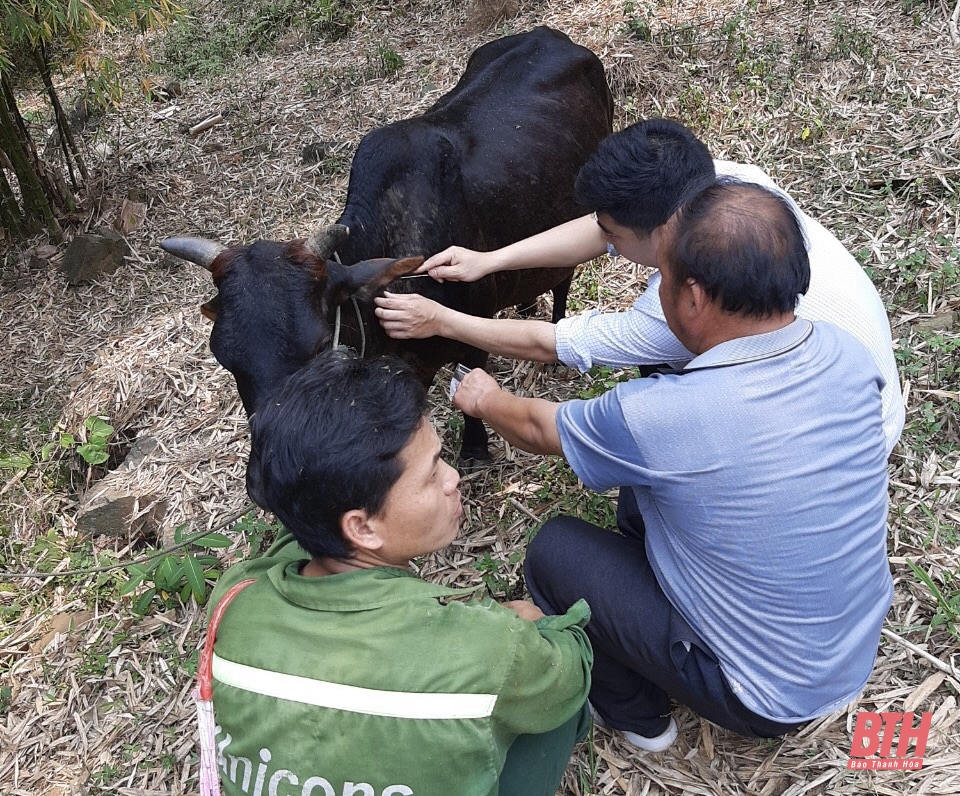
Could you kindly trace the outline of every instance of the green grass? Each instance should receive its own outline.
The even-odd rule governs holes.
[[[601,527],[612,528],[616,526],[616,508],[615,499],[606,493],[598,493],[584,487],[570,466],[565,460],[553,457],[544,461],[538,466],[534,477],[540,485],[534,496],[543,504],[549,504],[550,508],[542,514],[544,520],[561,515],[572,515]]]
[[[251,4],[232,0],[219,7],[219,14],[208,11],[208,6],[195,1],[188,5],[188,14],[171,27],[164,44],[162,62],[175,77],[212,77],[232,71],[238,57],[272,52],[279,40],[289,34],[311,40],[336,41],[350,34],[364,9],[373,5],[372,0],[314,0],[304,3],[293,0],[255,0]],[[379,65],[375,71],[384,76],[394,74],[403,64],[403,59],[388,45],[384,44],[368,57]]]
[[[567,302],[567,315],[569,316],[593,309],[616,298],[619,292],[617,286],[623,279],[624,274],[629,274],[632,267],[623,257],[611,258],[604,255],[599,258],[588,262],[580,266],[572,283]]]
[[[585,400],[599,396],[621,383],[625,382],[639,375],[636,368],[627,368],[623,369],[604,366],[595,366],[583,375],[582,384],[577,397]]]
[[[909,558],[907,562],[918,581],[926,587],[934,599],[935,609],[926,628],[926,639],[942,628],[960,641],[960,573],[944,569],[940,571],[939,578],[930,571],[925,570]]]
[[[782,8],[749,2],[713,9],[665,0],[623,2],[616,44],[652,52],[656,76],[642,57],[607,62],[616,96],[617,125],[666,114],[692,125],[719,156],[761,164],[795,195],[800,204],[852,247],[878,287],[893,321],[898,366],[911,385],[907,426],[891,465],[890,555],[897,561],[913,560],[921,572],[896,562],[897,595],[889,626],[946,660],[956,651],[960,577],[956,564],[955,486],[920,481],[931,456],[939,457],[936,476],[954,472],[960,451],[958,402],[933,391],[957,392],[960,328],[923,329],[916,324],[930,311],[930,295],[937,313],[957,308],[960,254],[950,221],[960,210],[952,175],[935,179],[929,152],[946,139],[932,138],[955,97],[938,79],[908,62],[911,48],[942,45],[942,13],[930,0],[901,0],[884,11],[902,15],[903,34],[919,38],[907,47],[892,39],[889,27],[873,32],[870,14],[811,2]],[[189,0],[194,16],[179,23],[166,35],[169,73],[182,76],[223,75],[233,91],[222,104],[282,90],[318,106],[334,97],[350,108],[373,80],[408,80],[413,58],[422,81],[439,82],[428,36],[414,49],[406,43],[420,34],[399,17],[414,7],[427,33],[436,34],[424,6],[410,3],[254,1],[207,5]],[[108,705],[110,720],[129,710],[133,725],[152,722],[150,707],[169,700],[169,693],[148,694],[139,706],[118,701],[111,682],[131,658],[165,672],[179,690],[195,672],[200,620],[186,638],[135,615],[131,607],[150,585],[142,584],[129,599],[117,597],[128,572],[120,571],[54,581],[8,581],[0,584],[0,639],[56,603],[60,594],[113,615],[89,650],[70,651],[80,685]],[[609,528],[615,526],[614,495],[590,493],[560,459],[517,455],[515,462],[497,462],[484,474],[465,481],[470,511],[463,536],[497,534],[497,544],[463,545],[462,581],[482,582],[497,599],[522,596],[521,559],[537,521],[563,512]],[[39,500],[55,493],[68,505],[88,471],[78,455],[58,452],[59,460],[39,464],[39,451],[55,434],[62,406],[38,413],[30,389],[0,398],[0,455],[29,455],[30,471],[2,470],[4,483],[15,473]],[[124,735],[107,750],[93,746],[84,787],[92,796],[115,792],[132,772],[155,769],[163,779],[185,767],[194,750],[184,751],[181,726],[154,726],[148,740]],[[84,540],[65,539],[52,514],[70,510],[38,508],[24,530],[7,525],[0,507],[0,569],[91,567],[117,561]],[[0,720],[20,721],[38,704],[53,704],[67,696],[57,656],[39,656],[36,691],[9,708],[25,677],[11,657],[0,662]],[[602,306],[624,306],[643,286],[627,287],[630,265],[604,257],[580,271],[571,296],[571,313]],[[283,58],[299,59],[292,42],[324,42],[347,36],[358,58],[298,72],[282,87],[243,60],[283,49]],[[631,376],[629,371],[600,368],[562,382],[539,374],[531,394],[593,397]],[[278,528],[253,512],[225,533],[237,542],[226,558],[261,554]],[[608,767],[589,745],[575,759],[573,792],[595,794]],[[254,135],[268,157],[279,157],[275,146],[260,130],[263,111],[254,101],[231,118],[232,133],[246,142]],[[149,610],[179,623],[197,609],[180,601],[180,590],[150,599]],[[451,452],[459,447],[462,418],[442,399],[435,416]],[[344,174],[350,161],[328,145],[316,168],[318,186]],[[914,688],[926,665],[909,658],[893,675]],[[514,493],[526,512],[503,500],[503,483],[525,487]],[[501,27],[504,34],[535,24],[530,13]],[[315,213],[317,200],[287,197]],[[886,673],[866,697],[889,689]],[[936,43],[911,25],[937,29]],[[891,169],[890,155],[909,145],[899,162]],[[859,772],[847,772],[858,784],[870,785]],[[780,740],[761,743],[762,757]],[[793,15],[784,26],[781,11]]]
[[[474,562],[473,567],[481,575],[481,580],[490,596],[499,600],[507,600],[522,599],[524,595],[522,577],[513,578],[510,574],[525,557],[525,549],[518,549],[507,555],[496,555],[487,550],[480,554]]]
[[[839,14],[834,17],[832,30],[833,42],[832,56],[837,59],[847,59],[854,55],[866,62],[875,62],[880,45],[873,33],[847,14]]]
[[[279,522],[266,519],[264,515],[256,509],[249,512],[239,519],[229,531],[231,536],[241,536],[246,540],[246,557],[254,557],[265,551],[275,539],[281,528]]]
[[[649,18],[643,9],[638,9],[636,3],[627,0],[623,5],[625,21],[626,32],[634,38],[643,42],[650,42],[652,39],[652,26]]]

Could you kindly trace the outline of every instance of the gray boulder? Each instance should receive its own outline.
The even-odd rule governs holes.
[[[60,266],[67,278],[68,284],[77,284],[91,280],[101,275],[113,273],[122,264],[124,259],[130,252],[129,246],[123,237],[112,230],[104,228],[95,233],[78,235],[68,246]]]

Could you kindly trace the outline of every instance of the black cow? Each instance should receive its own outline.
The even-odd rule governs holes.
[[[543,27],[496,40],[475,50],[459,83],[423,114],[370,132],[362,139],[352,164],[346,205],[338,223],[305,240],[284,243],[261,241],[234,249],[193,237],[164,240],[164,250],[210,268],[219,294],[204,306],[204,313],[215,320],[210,346],[218,361],[234,375],[245,410],[253,414],[268,392],[319,352],[337,343],[368,353],[396,353],[410,362],[428,385],[441,365],[456,362],[482,368],[487,354],[456,342],[442,339],[391,341],[374,317],[373,294],[388,285],[393,292],[417,292],[470,314],[487,317],[508,306],[528,304],[544,291],[554,289],[554,321],[563,316],[572,270],[554,269],[500,272],[473,283],[436,282],[428,277],[400,278],[421,263],[420,258],[456,244],[479,250],[493,250],[579,216],[584,211],[575,203],[573,186],[576,173],[601,140],[612,131],[612,99],[599,58],[558,31]],[[486,432],[481,422],[467,417],[461,454],[466,459],[488,459]]]

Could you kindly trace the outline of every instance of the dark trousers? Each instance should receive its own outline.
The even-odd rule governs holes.
[[[667,599],[647,558],[644,526],[631,491],[621,490],[617,519],[622,535],[572,517],[557,517],[547,522],[528,547],[524,576],[534,602],[547,614],[564,613],[577,599],[586,598],[593,616],[585,629],[595,649],[590,702],[609,726],[653,737],[666,729],[671,697],[714,723],[745,736],[774,737],[795,728],[798,724],[780,724],[752,713],[736,698],[721,672],[717,658]]]
[[[575,744],[585,738],[590,728],[590,720],[586,705],[571,718],[555,730],[536,735],[519,735],[508,749],[499,782],[498,796],[554,796],[560,785],[564,771],[570,759]]]

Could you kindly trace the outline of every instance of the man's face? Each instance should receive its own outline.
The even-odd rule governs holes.
[[[647,267],[658,268],[657,247],[658,231],[654,230],[650,235],[642,236],[630,228],[619,224],[605,213],[597,213],[595,218],[607,241],[616,251],[620,255],[631,261]]]
[[[461,499],[458,487],[460,476],[456,469],[440,459],[441,441],[432,426],[425,418],[398,456],[403,469],[402,474],[390,490],[381,511],[368,519],[384,542],[378,554],[381,559],[396,566],[405,567],[411,559],[446,547],[456,538],[462,513]]]

